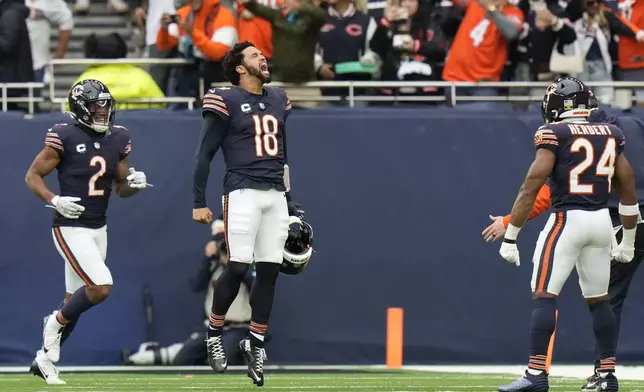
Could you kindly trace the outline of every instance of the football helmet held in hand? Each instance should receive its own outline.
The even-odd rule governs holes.
[[[312,245],[313,233],[312,227],[305,221],[295,216],[290,216],[289,232],[289,236],[286,241],[283,254],[283,261],[280,268],[280,272],[287,275],[294,275],[298,274],[305,269],[312,255],[313,251]]]

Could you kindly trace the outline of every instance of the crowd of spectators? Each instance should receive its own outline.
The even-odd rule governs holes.
[[[103,0],[111,11],[124,16],[141,39],[134,43],[137,55],[158,58],[182,58],[190,61],[189,65],[173,66],[157,65],[149,67],[149,72],[159,88],[155,96],[199,96],[201,79],[206,85],[224,81],[221,62],[228,49],[238,41],[250,40],[269,58],[274,80],[297,84],[289,92],[292,96],[311,97],[311,102],[300,102],[301,106],[311,107],[319,105],[319,95],[344,95],[347,90],[340,88],[325,88],[320,91],[296,86],[314,80],[337,81],[353,80],[478,81],[550,81],[562,74],[577,76],[586,81],[644,81],[644,0],[442,0],[153,0]],[[71,14],[90,13],[90,0],[78,0],[72,5],[60,0],[0,0],[0,82],[44,81],[44,67],[49,58],[63,58],[75,23]],[[438,87],[387,89],[357,89],[355,94],[406,95],[443,95],[447,92]],[[495,95],[499,94],[542,95],[541,91],[519,88],[510,91],[491,88],[464,88],[457,91],[459,95]],[[596,94],[602,103],[609,104],[616,100],[613,88],[597,88]],[[50,28],[59,29],[57,49],[50,54]],[[638,99],[644,101],[644,94],[638,94]]]

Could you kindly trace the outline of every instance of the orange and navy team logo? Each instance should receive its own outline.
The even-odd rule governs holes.
[[[74,87],[71,93],[71,97],[74,99],[76,99],[84,93],[84,89],[83,85],[78,85]]]
[[[558,141],[556,135],[549,129],[539,129],[534,136],[534,142],[535,146],[539,146],[547,144],[558,146]]]

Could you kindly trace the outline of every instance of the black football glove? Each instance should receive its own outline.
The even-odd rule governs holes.
[[[305,211],[302,208],[301,204],[294,202],[289,202],[288,205],[288,210],[289,216],[295,216],[301,219],[303,219]]]
[[[289,216],[295,216],[301,219],[303,219],[305,211],[302,208],[301,204],[298,203],[293,201],[288,192],[287,191],[286,195],[288,210]]]

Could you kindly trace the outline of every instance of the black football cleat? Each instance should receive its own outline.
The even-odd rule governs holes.
[[[600,379],[599,375],[595,372],[592,376],[588,377],[586,383],[581,387],[581,391],[584,392],[596,392],[599,385],[599,381]]]
[[[207,346],[208,358],[208,362],[211,367],[215,372],[220,373],[224,373],[227,368],[227,359],[223,344],[222,337],[220,336],[214,336],[206,340]]]
[[[619,388],[618,381],[616,377],[613,373],[603,373],[605,374],[600,373],[598,379],[599,377],[598,383],[598,387],[597,392],[618,392]]]
[[[252,379],[254,384],[260,387],[264,385],[263,365],[267,358],[266,353],[264,348],[251,346],[250,339],[246,338],[239,342],[239,348],[242,352],[248,368],[248,372],[247,373],[248,377]]]
[[[42,373],[36,361],[37,360],[34,360],[31,365],[29,371],[29,373],[33,374],[33,375],[41,378],[45,381],[45,377]]]
[[[499,387],[498,392],[548,392],[549,388],[548,375],[547,373],[543,372],[537,375],[530,374],[527,370],[523,376],[512,383]]]

